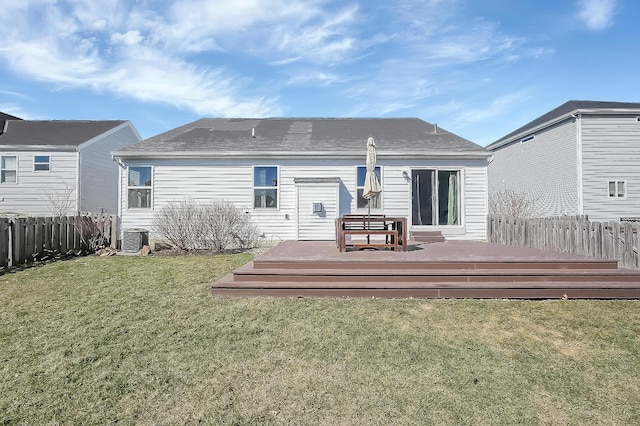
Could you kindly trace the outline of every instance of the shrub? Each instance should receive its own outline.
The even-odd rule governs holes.
[[[175,247],[184,250],[193,250],[202,249],[223,251],[234,248],[246,249],[254,246],[258,238],[258,232],[248,215],[230,203],[220,199],[210,203],[198,203],[192,200],[186,199],[182,201],[171,201],[155,213],[153,224],[154,230]]]
[[[94,216],[88,215],[79,215],[75,217],[76,227],[80,235],[81,240],[85,250],[89,253],[94,253],[99,250],[106,247],[110,244],[110,228],[111,222],[109,216],[101,215]]]
[[[524,191],[519,190],[502,186],[490,192],[488,199],[489,214],[521,218],[527,218],[534,217],[536,212],[536,206],[538,198]]]

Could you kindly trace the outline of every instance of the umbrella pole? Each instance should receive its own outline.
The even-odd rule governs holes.
[[[367,223],[367,229],[370,230],[370,212],[371,208],[370,203],[371,198],[367,199],[368,208]],[[367,244],[370,244],[370,234],[367,234]]]

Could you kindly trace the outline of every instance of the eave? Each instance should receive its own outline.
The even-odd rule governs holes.
[[[120,151],[112,152],[112,157],[124,160],[178,159],[253,159],[257,158],[266,159],[364,159],[367,153],[363,150],[359,151],[330,152],[324,151],[306,151],[302,152],[290,151],[284,152],[262,151],[243,151],[231,152],[197,151],[160,152]],[[486,159],[493,154],[489,152],[459,151],[439,151],[434,150],[416,152],[378,151],[376,156],[380,159],[453,159],[478,160]]]
[[[0,152],[18,152],[22,151],[33,152],[76,152],[79,148],[75,145],[0,145]]]

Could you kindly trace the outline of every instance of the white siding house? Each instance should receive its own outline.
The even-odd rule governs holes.
[[[205,203],[215,199],[230,202],[249,214],[265,238],[283,240],[333,240],[335,236],[335,218],[348,213],[367,213],[369,209],[362,195],[367,138],[371,136],[376,142],[379,175],[383,191],[379,199],[372,202],[371,213],[406,217],[411,230],[440,230],[447,239],[484,239],[486,224],[487,159],[490,153],[477,145],[418,119],[202,119],[113,153],[120,164],[120,214],[122,228],[148,229],[151,240],[162,239],[153,228],[154,213],[170,202],[188,199]],[[419,185],[417,175],[425,182]]]
[[[502,188],[512,189],[530,195],[530,199],[535,201],[536,215],[541,217],[564,215],[588,215],[590,219],[598,221],[617,221],[623,218],[640,218],[640,103],[603,102],[593,101],[569,101],[488,146],[493,155],[489,165],[489,193],[495,193]]]
[[[116,213],[118,204],[118,188],[119,166],[111,159],[110,152],[140,141],[140,136],[129,121],[33,121],[12,119],[5,121],[0,137],[0,213],[14,213],[40,216],[59,215],[72,215],[79,211]]]

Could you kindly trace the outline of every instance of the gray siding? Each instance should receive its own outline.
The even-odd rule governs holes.
[[[575,120],[566,120],[558,124],[536,134],[534,139],[526,142],[518,140],[495,151],[493,161],[488,165],[489,183],[489,195],[503,187],[527,193],[536,201],[536,216],[579,215],[578,182],[578,161]]]
[[[622,217],[632,216],[636,217],[640,216],[640,124],[635,115],[621,116],[593,116],[587,115],[582,117],[584,211],[592,220],[603,221],[618,220]],[[626,198],[608,198],[608,180],[626,181],[627,193]]]
[[[79,146],[80,164],[80,211],[116,213],[118,204],[118,165],[112,160],[110,152],[115,151],[140,141],[139,136],[131,124],[127,122],[111,131]]]
[[[0,155],[16,155],[18,164],[17,171],[17,183],[0,183],[0,212],[8,212],[42,216],[46,216],[63,213],[73,215],[77,209],[76,202],[76,182],[77,152],[71,152],[21,151],[19,152],[2,152]],[[34,155],[50,155],[50,171],[34,171]]]
[[[153,209],[127,209],[126,169],[121,169],[121,181],[120,208],[123,228],[142,228],[151,230],[151,239],[157,238],[152,229],[154,209],[159,209],[168,202],[187,198],[204,202],[216,199],[224,199],[249,212],[253,220],[267,238],[289,240],[297,238],[296,215],[297,198],[294,178],[340,178],[338,189],[340,215],[356,211],[356,166],[364,166],[364,157],[362,163],[357,163],[352,160],[265,160],[170,160],[126,161],[127,165],[153,165]],[[393,216],[409,217],[411,210],[410,183],[403,178],[402,172],[414,168],[437,168],[460,169],[463,177],[461,214],[463,223],[459,226],[442,228],[443,235],[453,239],[486,239],[486,191],[487,185],[486,162],[482,160],[452,161],[385,160],[378,158],[382,174],[383,196],[383,209],[377,212]],[[279,166],[279,207],[275,209],[253,209],[253,182],[252,165]],[[331,234],[317,239],[334,239],[333,231]]]

